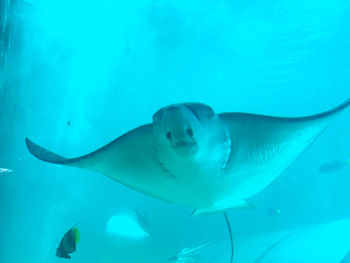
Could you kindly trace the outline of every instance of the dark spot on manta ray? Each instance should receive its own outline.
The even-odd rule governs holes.
[[[175,175],[170,172],[171,171],[164,167],[164,166],[158,159],[157,162],[163,170],[165,172],[169,175],[174,178],[176,178],[176,175]]]
[[[166,168],[165,167],[163,163],[156,158],[157,161],[157,162],[163,170],[165,172],[172,177],[174,178],[178,177],[176,175],[172,174],[170,170]],[[156,157],[156,155],[158,151],[159,150],[155,147],[153,148],[155,156]]]

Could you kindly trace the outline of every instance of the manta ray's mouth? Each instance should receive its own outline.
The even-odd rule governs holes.
[[[180,140],[176,142],[174,146],[177,147],[183,147],[183,146],[185,147],[192,146],[196,145],[196,143],[191,141],[181,140]]]
[[[195,141],[179,140],[172,144],[172,148],[173,148],[175,152],[181,156],[187,156],[196,154],[198,150],[198,145]]]

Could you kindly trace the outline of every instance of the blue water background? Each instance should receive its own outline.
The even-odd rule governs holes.
[[[153,199],[92,172],[73,168],[50,165],[34,159],[25,148],[24,138],[29,137],[40,144],[65,156],[78,156],[96,149],[136,126],[150,122],[152,114],[159,108],[172,103],[196,101],[208,104],[217,112],[237,111],[282,116],[300,116],[317,113],[331,108],[350,97],[350,1],[334,0],[230,1],[226,0],[130,1],[35,0],[1,1],[0,137],[0,166],[13,169],[12,173],[0,174],[0,263],[63,262],[54,256],[57,243],[65,231],[81,220],[82,241],[71,262],[121,262],[158,263],[159,254],[169,253],[169,257],[185,247],[192,247],[227,237],[227,229],[222,214],[191,218],[192,209]],[[350,114],[349,110],[336,119],[325,133],[293,164],[274,183],[249,200],[258,210],[228,211],[235,234],[253,238],[257,236],[294,227],[311,225],[350,217],[350,168],[331,174],[320,174],[317,167],[330,160],[345,160],[350,157]],[[120,213],[132,215],[136,205],[146,211],[152,228],[152,235],[162,242],[149,245],[147,255],[153,260],[133,261],[126,255],[138,253],[137,248],[129,247],[103,259],[106,225],[111,217]],[[212,247],[203,252],[203,262],[229,262],[229,244],[227,238],[216,247]],[[261,248],[257,245],[238,252],[239,262],[251,262],[252,254],[259,255]],[[167,247],[157,247],[161,243]]]

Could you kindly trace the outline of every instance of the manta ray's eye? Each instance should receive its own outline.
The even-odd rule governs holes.
[[[171,133],[169,130],[166,134],[166,138],[169,140],[171,140]]]
[[[186,129],[187,134],[191,137],[193,137],[193,130],[189,128]]]

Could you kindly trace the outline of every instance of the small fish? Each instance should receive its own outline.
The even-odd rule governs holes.
[[[56,252],[56,256],[60,258],[64,258],[69,259],[72,257],[68,254],[70,254],[76,251],[76,244],[79,243],[80,239],[80,233],[78,227],[75,227],[79,224],[77,224],[67,231],[62,238],[58,248],[57,248]]]
[[[282,211],[280,210],[282,209],[274,208],[270,208],[272,209],[268,209],[268,213],[273,216],[280,215]]]
[[[181,256],[177,255],[169,259],[169,262],[180,263],[195,263],[199,262],[200,256],[199,254],[195,254],[193,255],[185,256]]]
[[[320,166],[319,170],[317,170],[321,173],[330,173],[334,172],[339,171],[349,166],[350,166],[350,159],[347,161],[341,161],[335,160],[327,162]]]
[[[0,173],[9,173],[13,172],[13,170],[8,168],[0,168]]]
[[[216,242],[209,242],[191,249],[189,248],[185,248],[180,251],[174,256],[168,259],[168,262],[185,263],[192,263],[199,262],[200,256],[200,255],[199,251],[204,248],[214,244],[218,242],[219,241],[214,241]]]

